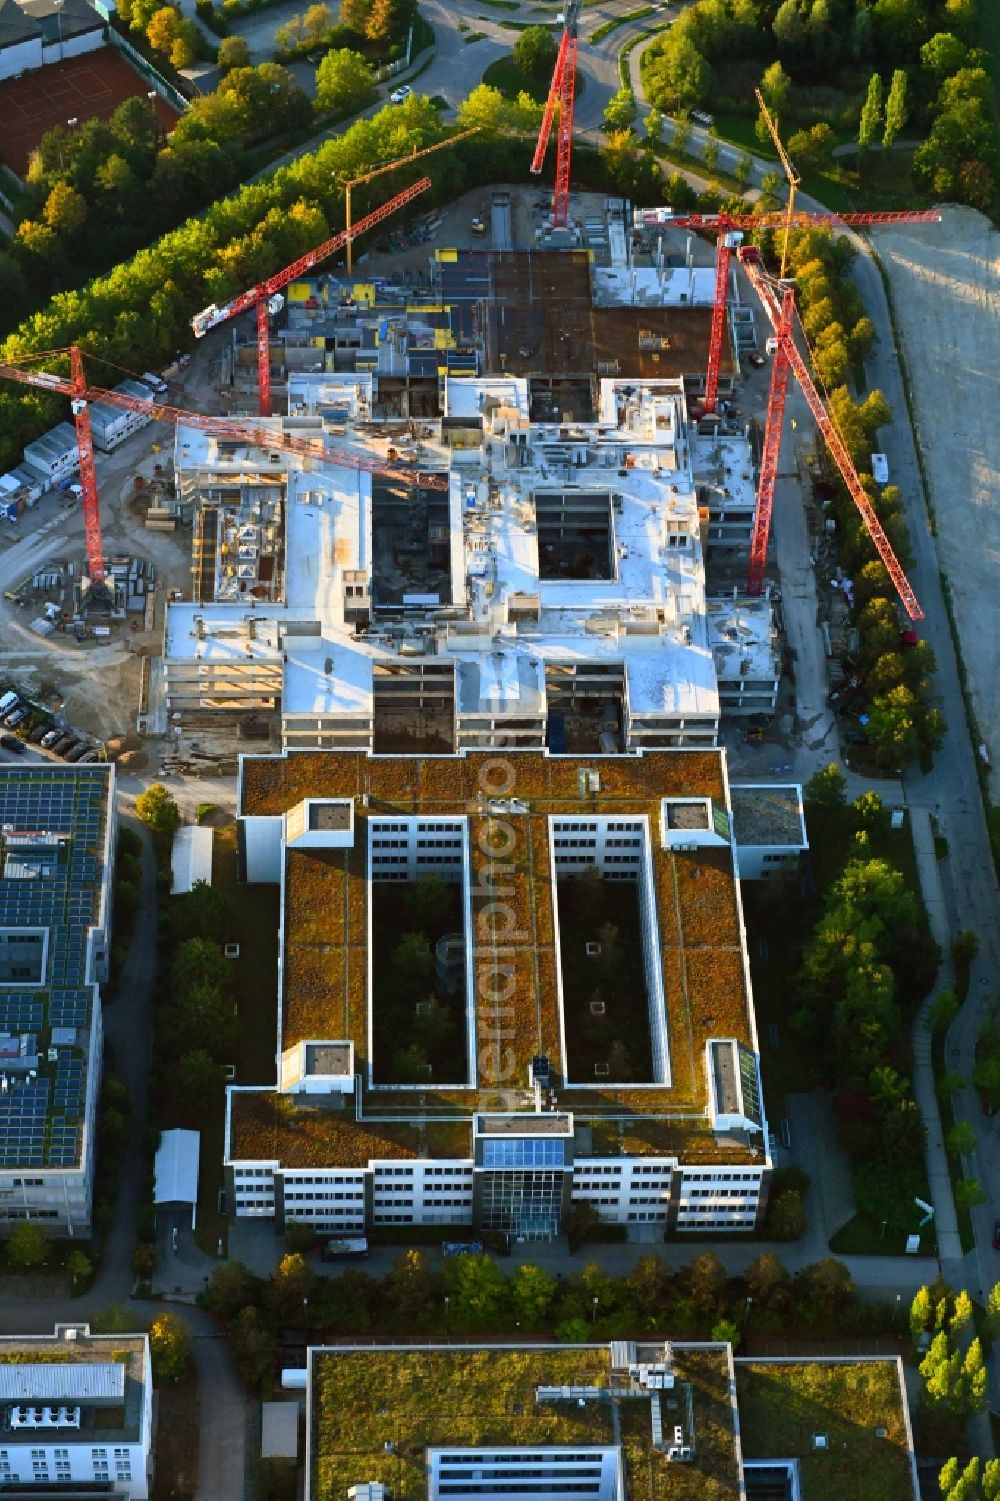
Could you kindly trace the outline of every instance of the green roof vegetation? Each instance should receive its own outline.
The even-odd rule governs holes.
[[[316,1501],[341,1501],[352,1484],[376,1479],[391,1488],[394,1501],[424,1501],[426,1490],[425,1450],[434,1446],[615,1444],[615,1415],[610,1401],[536,1402],[536,1386],[610,1386],[610,1349],[578,1346],[547,1348],[350,1349],[316,1354],[312,1435],[313,1495]],[[631,1501],[725,1501],[740,1494],[729,1395],[728,1355],[722,1347],[675,1347],[677,1378],[692,1387],[695,1455],[691,1464],[669,1462],[652,1444],[649,1400],[620,1400],[618,1407]]]
[[[913,1487],[898,1365],[894,1359],[830,1363],[810,1362],[736,1363],[737,1388],[744,1459],[798,1458],[804,1501],[844,1501],[845,1497],[866,1495],[884,1501],[913,1501]],[[826,1449],[816,1450],[813,1442],[815,1434],[826,1435]]]

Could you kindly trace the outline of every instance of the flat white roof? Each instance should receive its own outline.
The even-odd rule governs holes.
[[[188,894],[199,881],[210,885],[212,880],[213,833],[211,827],[193,826],[183,826],[175,832],[171,849],[172,895]]]
[[[295,1400],[262,1402],[261,1458],[297,1458],[298,1448],[299,1404]]]
[[[159,1147],[155,1155],[154,1170],[155,1178],[154,1203],[158,1205],[176,1203],[196,1206],[198,1195],[200,1132],[176,1128],[163,1131]]]
[[[126,1366],[122,1361],[87,1361],[73,1359],[68,1361],[13,1363],[0,1362],[0,1401],[49,1405],[74,1404],[96,1401],[124,1403]]]

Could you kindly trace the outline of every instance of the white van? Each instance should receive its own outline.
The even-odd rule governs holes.
[[[141,381],[148,385],[157,394],[162,394],[166,392],[167,388],[166,382],[159,376],[151,372],[147,371],[140,376]]]
[[[19,702],[17,693],[11,690],[9,690],[0,697],[0,717],[11,711]]]
[[[887,457],[884,453],[871,453],[871,468],[874,479],[880,485],[886,485],[889,481],[889,467]]]

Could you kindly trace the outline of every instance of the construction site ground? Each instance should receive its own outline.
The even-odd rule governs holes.
[[[937,531],[937,551],[950,591],[976,716],[993,765],[1000,764],[1000,635],[996,626],[1000,578],[1000,357],[1000,234],[983,215],[967,207],[948,206],[932,233],[919,226],[880,231],[877,247],[888,276],[911,389],[916,438],[922,454]]]
[[[130,614],[123,622],[110,622],[111,638],[78,642],[70,634],[58,632],[45,638],[30,627],[40,608],[19,605],[0,597],[0,651],[17,686],[77,730],[102,739],[134,730],[142,656],[160,652],[165,590],[190,586],[190,532],[154,533],[144,527],[145,501],[136,495],[134,479],[138,472],[151,480],[155,464],[169,462],[173,436],[158,423],[129,438],[113,455],[96,455],[105,557],[121,552],[154,562],[157,572],[157,589],[148,630],[142,615]],[[79,571],[83,562],[83,526],[79,503],[61,492],[54,492],[0,531],[0,596],[17,589],[34,571],[53,559],[71,559]]]

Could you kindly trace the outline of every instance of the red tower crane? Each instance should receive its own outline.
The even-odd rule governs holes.
[[[272,302],[288,284],[343,247],[346,243],[381,222],[431,187],[431,179],[425,176],[353,224],[275,274],[222,305],[212,304],[191,318],[191,326],[198,339],[218,325],[255,307],[257,316],[258,377],[259,383],[259,414],[270,417],[272,410],[270,386],[269,319],[271,312],[280,310],[280,303],[275,307]]]
[[[924,613],[876,514],[833,417],[814,384],[807,363],[794,339],[793,324],[795,317],[794,290],[781,282],[776,286],[766,272],[757,247],[746,246],[739,249],[739,259],[759,297],[777,339],[778,349],[774,364],[751,553],[748,589],[751,594],[761,593],[770,525],[788,369],[790,365],[823,437],[879,555],[911,620],[921,620]]]
[[[711,330],[702,411],[707,414],[716,411],[721,358],[725,340],[725,318],[732,251],[739,245],[742,231],[794,227],[868,227],[906,223],[938,223],[942,216],[934,210],[836,214],[795,210],[791,215],[786,211],[753,215],[699,214],[673,216],[668,219],[649,217],[649,221],[675,228],[687,228],[717,235],[716,275]]]
[[[418,484],[424,488],[448,490],[448,476],[401,468],[372,456],[338,448],[283,431],[223,417],[195,413],[154,400],[146,400],[88,384],[84,372],[82,352],[77,346],[45,352],[32,357],[38,360],[69,356],[70,378],[47,371],[0,363],[0,378],[70,397],[78,443],[87,564],[91,586],[99,588],[105,581],[98,492],[93,457],[89,405],[99,401],[121,409],[144,413],[154,420],[187,425],[221,439],[228,439],[271,451],[279,449],[341,467],[380,474],[408,486]]]
[[[557,229],[569,228],[569,209],[573,126],[578,45],[578,22],[581,0],[567,0],[563,17],[564,26],[530,171],[536,175],[541,172],[555,114],[558,109],[555,187],[553,197],[553,227]]]

